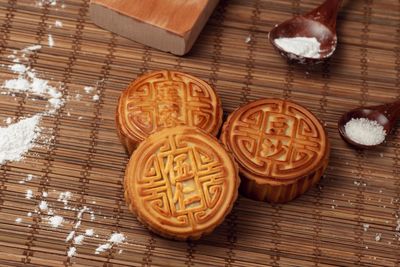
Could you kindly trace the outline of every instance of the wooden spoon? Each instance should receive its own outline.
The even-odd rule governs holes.
[[[369,148],[374,147],[378,145],[366,145],[360,144],[350,139],[346,133],[345,126],[351,119],[365,118],[370,120],[375,121],[382,126],[388,135],[393,129],[400,114],[400,100],[395,102],[382,105],[366,107],[357,108],[345,113],[341,118],[338,123],[338,129],[340,134],[345,141],[349,144],[354,146],[358,148]]]
[[[326,0],[325,2],[315,9],[305,15],[297,16],[274,27],[269,34],[269,39],[271,43],[278,51],[283,56],[291,60],[294,60],[303,63],[317,63],[330,57],[336,49],[337,43],[336,25],[337,15],[342,2],[342,0]],[[284,50],[276,44],[275,40],[279,38],[293,38],[296,37],[308,37],[310,38],[315,37],[320,44],[320,58],[304,57],[288,52]]]

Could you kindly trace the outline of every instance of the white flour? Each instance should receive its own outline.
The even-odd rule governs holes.
[[[18,63],[15,64],[8,67],[15,73],[18,74],[18,77],[14,79],[10,79],[5,81],[1,89],[5,89],[12,93],[29,93],[33,95],[47,97],[50,108],[47,114],[52,114],[59,108],[64,105],[64,100],[62,99],[62,95],[58,90],[58,89],[50,85],[48,80],[41,79],[37,77],[36,71],[27,67],[26,65]]]
[[[54,228],[58,228],[61,224],[62,226],[62,224],[64,220],[65,219],[61,216],[56,215],[56,216],[49,217],[47,218],[49,222],[49,224]]]
[[[49,34],[48,37],[48,45],[49,47],[53,47],[55,43],[53,38],[52,34]]]
[[[58,201],[64,203],[64,210],[68,210],[77,211],[77,216],[73,219],[74,223],[71,230],[65,238],[66,243],[70,242],[71,245],[67,251],[67,257],[76,257],[79,247],[85,245],[85,240],[88,239],[99,238],[99,237],[92,228],[82,229],[82,221],[85,214],[90,215],[91,220],[93,221],[95,217],[92,209],[86,206],[79,208],[71,206],[68,206],[68,202],[73,196],[72,192],[61,192],[59,195]],[[40,215],[47,211],[47,215],[44,219],[51,227],[56,228],[60,227],[69,220],[62,217],[56,214],[57,210],[53,211],[45,200],[41,200],[34,212]],[[104,244],[99,245],[94,252],[95,254],[99,254],[125,242],[127,238],[121,233],[112,233]],[[26,192],[26,198],[32,199],[34,195],[32,190],[28,189]],[[22,223],[22,218],[16,218],[15,223]],[[42,194],[43,197],[47,197],[48,193],[44,191]],[[28,212],[27,216],[32,217],[32,212]],[[118,253],[122,253],[123,249],[120,249]],[[69,222],[64,224],[69,227]]]
[[[94,235],[94,230],[92,229],[88,229],[85,231],[85,235],[90,237]]]
[[[95,254],[99,254],[105,251],[110,249],[115,245],[121,244],[122,243],[126,240],[125,236],[121,233],[113,233],[108,240],[107,243],[101,245],[95,250]]]
[[[14,124],[12,124],[7,127],[0,127],[0,165],[1,165],[8,161],[18,161],[22,159],[25,153],[35,146],[35,141],[38,137],[40,133],[39,123],[40,123],[41,116],[37,115],[30,118],[24,119]]]
[[[59,194],[58,201],[63,202],[64,206],[66,207],[68,206],[68,202],[72,196],[72,193],[68,191],[64,192],[62,192]]]
[[[52,6],[58,5],[57,4],[57,0],[36,0],[36,5],[42,7],[43,5],[48,4]]]
[[[68,257],[72,257],[76,255],[76,248],[74,247],[70,247],[67,253]]]
[[[58,20],[56,20],[54,24],[56,28],[62,28],[63,26],[63,22]]]
[[[24,184],[26,182],[30,182],[33,178],[34,176],[32,174],[28,174],[27,177],[20,181],[19,182],[20,184]]]
[[[57,110],[64,105],[65,101],[57,85],[53,85],[50,81],[39,76],[37,72],[29,66],[28,62],[30,54],[41,49],[41,45],[33,45],[23,49],[20,51],[14,50],[12,55],[7,56],[15,63],[9,66],[1,65],[2,67],[7,69],[15,75],[12,79],[6,80],[0,86],[1,94],[5,94],[13,96],[20,94],[24,97],[34,101],[38,99],[47,101],[47,110],[27,118],[10,117],[5,119],[6,127],[0,127],[0,165],[8,161],[16,161],[21,160],[28,151],[37,145],[48,142],[47,137],[43,138],[47,133],[48,129],[39,127],[42,118],[46,116],[51,116]],[[47,202],[46,198],[50,195],[47,191],[37,192],[36,188],[26,189],[25,198],[35,202],[35,209],[25,214],[31,221],[34,214],[42,218],[44,223],[53,228],[61,227],[67,231],[65,241],[71,244],[67,252],[68,257],[72,257],[76,255],[80,246],[85,244],[85,240],[93,240],[100,237],[91,229],[84,229],[82,224],[84,224],[83,217],[85,216],[92,221],[96,219],[95,212],[90,208],[85,206],[82,208],[68,205],[72,197],[72,192],[61,192],[57,200],[64,204],[63,210],[77,211],[76,218],[63,217],[64,213],[58,213],[59,209],[51,205],[51,201]],[[105,244],[99,246],[95,253],[97,254],[124,242],[126,238],[122,233],[113,233],[108,239]],[[95,93],[95,87],[85,86],[84,91],[88,94],[94,91],[93,101],[100,101],[100,96]],[[34,177],[31,173],[25,178],[21,179],[20,184],[28,184]],[[48,44],[50,48],[54,45],[53,35],[48,34]],[[56,21],[54,26],[60,28],[63,26],[62,21]],[[54,5],[57,1],[41,1],[39,2]],[[23,218],[16,218],[14,223],[21,223]],[[31,96],[38,96],[41,98],[37,98]],[[31,227],[31,223],[26,226]]]
[[[93,92],[94,88],[94,87],[89,86],[85,86],[84,89],[84,91],[88,94],[92,92]]]
[[[79,235],[75,237],[74,240],[74,244],[79,245],[81,245],[82,244],[85,237],[84,235]]]
[[[27,47],[22,50],[22,52],[36,51],[41,49],[43,47],[40,45],[34,45]]]
[[[65,238],[65,242],[67,242],[71,240],[72,240],[73,236],[74,238],[75,232],[76,231],[71,231],[68,235],[66,239]]]
[[[48,209],[48,205],[46,201],[42,200],[39,204],[39,209],[42,211],[47,211]]]
[[[305,37],[296,37],[292,38],[278,38],[274,40],[275,44],[285,51],[296,55],[297,56],[311,58],[320,58],[320,44],[316,38],[315,37],[311,38]]]

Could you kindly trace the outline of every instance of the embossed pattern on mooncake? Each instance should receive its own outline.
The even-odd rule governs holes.
[[[223,221],[224,217],[229,213],[236,198],[239,184],[237,167],[233,159],[216,138],[194,127],[180,126],[175,128],[168,128],[152,135],[142,142],[132,156],[126,171],[125,181],[126,199],[132,211],[137,214],[140,220],[152,230],[164,236],[177,239],[196,239],[210,232]]]
[[[249,191],[247,195],[252,196],[250,191],[257,191],[264,185],[276,186],[274,190],[278,190],[278,186],[292,186],[299,182],[301,183],[301,190],[291,187],[290,195],[286,197],[266,190],[262,193],[256,192],[256,199],[274,201],[275,195],[284,202],[293,198],[306,190],[307,181],[303,181],[304,177],[311,175],[313,181],[320,180],[312,176],[315,173],[321,173],[320,167],[325,169],[329,153],[329,145],[324,128],[317,118],[305,108],[292,102],[275,99],[262,99],[248,104],[233,112],[229,117],[223,128],[221,138],[226,147],[232,152],[240,167],[240,171],[248,182],[255,182],[244,192]],[[286,190],[279,189],[282,195]]]
[[[222,110],[220,99],[210,85],[203,81],[187,74],[173,71],[159,71],[147,74],[140,77],[131,84],[123,93],[120,98],[117,114],[117,124],[121,140],[130,152],[142,141],[149,135],[164,128],[174,127],[180,125],[185,125],[198,127],[213,135],[217,134],[222,123]]]

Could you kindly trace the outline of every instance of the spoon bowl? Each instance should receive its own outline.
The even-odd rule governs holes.
[[[337,45],[336,22],[338,10],[343,0],[326,0],[325,2],[315,9],[304,15],[300,16],[296,16],[274,27],[269,34],[269,39],[274,48],[283,56],[290,60],[294,60],[303,63],[318,63],[330,57],[336,49]],[[319,57],[308,57],[294,54],[285,50],[276,43],[276,40],[280,38],[294,38],[297,37],[315,38],[320,44]]]
[[[347,134],[345,129],[345,125],[352,119],[358,119],[363,118],[368,119],[372,121],[375,121],[382,126],[387,133],[391,133],[392,127],[389,118],[383,113],[379,110],[374,109],[374,107],[369,108],[360,108],[354,109],[344,114],[343,115],[338,122],[338,130],[343,140],[354,147],[365,149],[372,148],[381,144],[371,145],[366,145],[358,143],[352,140]]]
[[[333,54],[336,49],[337,43],[337,35],[332,30],[321,23],[312,19],[302,16],[296,16],[296,17],[274,27],[269,34],[269,39],[271,43],[278,52],[282,55],[288,59],[297,61],[302,62],[318,62],[329,57]],[[281,38],[294,38],[297,37],[303,37],[316,38],[320,45],[319,58],[308,57],[304,56],[300,56],[285,50],[276,43],[275,40]]]

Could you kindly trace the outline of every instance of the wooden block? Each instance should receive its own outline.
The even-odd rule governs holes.
[[[184,55],[191,49],[194,43],[211,14],[215,8],[219,0],[91,0],[90,7],[90,11],[91,17],[94,23],[103,28],[133,40],[158,49],[178,55]]]

